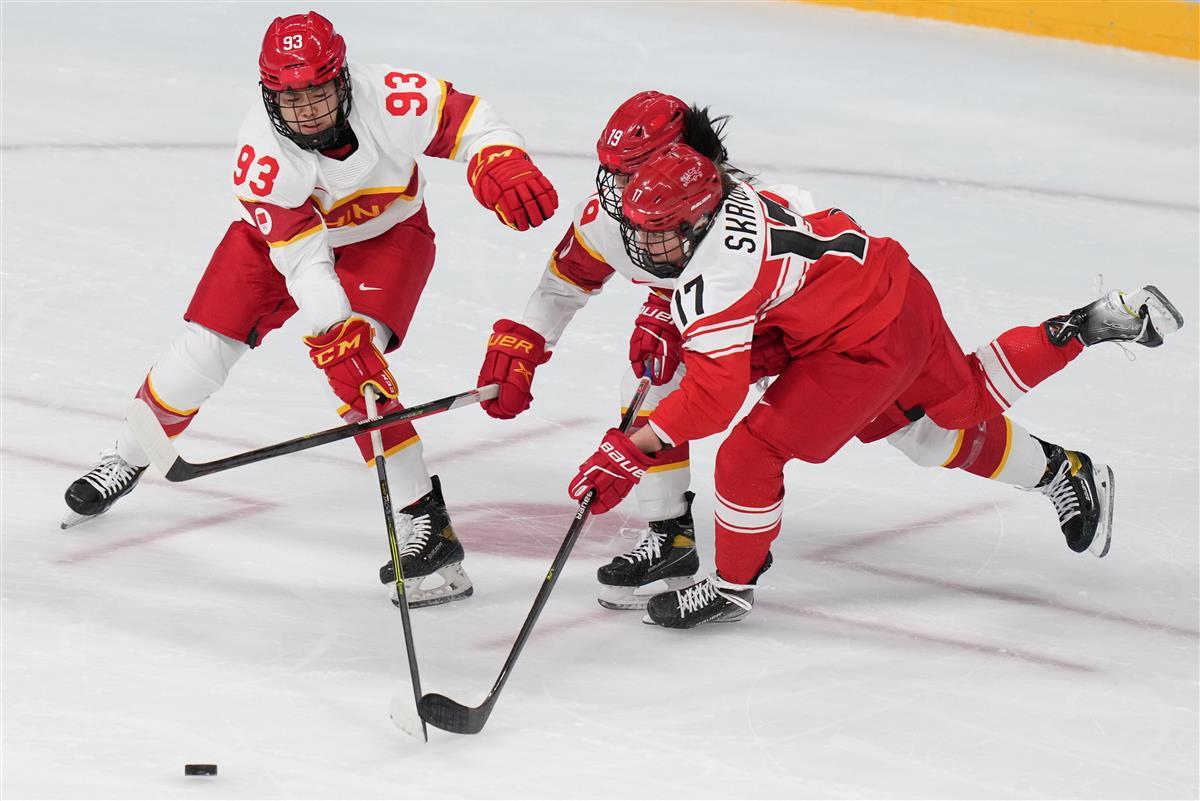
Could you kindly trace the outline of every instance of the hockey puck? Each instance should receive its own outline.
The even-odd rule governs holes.
[[[185,775],[192,776],[213,776],[217,775],[218,769],[216,764],[186,764],[184,769]]]

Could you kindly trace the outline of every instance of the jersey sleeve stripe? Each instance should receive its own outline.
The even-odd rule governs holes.
[[[748,324],[752,324],[756,321],[756,317],[752,315],[729,321],[718,321],[702,325],[698,324],[693,324],[686,332],[687,336],[692,338],[728,329],[741,327]]]
[[[607,262],[601,254],[589,245],[581,234],[577,226],[573,226],[573,231],[576,242],[593,258],[603,264],[607,265]]]
[[[453,159],[456,154],[465,128],[477,101],[476,96],[456,91],[452,83],[438,80],[443,94],[438,104],[436,126],[433,135],[425,149],[423,154],[434,157]]]
[[[549,268],[552,274],[558,278],[571,285],[588,294],[594,294],[600,291],[599,287],[590,288],[573,279],[561,271],[558,266],[557,254],[552,254],[549,264]]]
[[[445,108],[448,96],[452,90],[452,86],[443,80],[439,79],[438,82],[441,89],[441,96],[439,100],[436,117],[435,139],[436,133],[442,130]],[[433,142],[429,143],[432,147]]]
[[[478,98],[470,95],[471,102],[464,115],[461,123],[458,127],[455,134],[454,143],[447,157],[452,160],[457,158],[458,152],[461,145],[463,135],[465,132],[478,105]]]
[[[751,346],[748,342],[740,345],[731,346],[721,349],[705,351],[700,351],[688,346],[686,349],[714,359],[739,353],[751,350]]]

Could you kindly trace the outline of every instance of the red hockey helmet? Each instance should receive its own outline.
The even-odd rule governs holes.
[[[316,12],[275,19],[268,28],[264,37],[259,62],[260,75],[263,86],[275,91],[304,89],[322,84],[333,79],[346,64],[346,46],[343,37],[336,33],[331,22]]]
[[[350,82],[346,59],[346,44],[328,19],[315,12],[275,19],[269,26],[264,37],[259,62],[260,78],[264,101],[268,112],[277,130],[303,148],[319,149],[333,145],[347,125],[350,108]],[[300,93],[329,83],[336,94],[336,115],[328,110],[330,126],[318,132],[306,133],[296,129],[296,116],[311,118],[311,114],[294,113],[290,124],[285,120],[280,104],[280,93]]]
[[[626,251],[634,263],[658,277],[675,277],[681,273],[704,234],[724,195],[722,175],[714,162],[685,144],[675,143],[637,169],[622,193],[622,236]]]
[[[649,89],[634,95],[621,104],[607,122],[597,142],[597,153],[600,164],[596,178],[597,187],[602,205],[607,213],[615,219],[620,219],[620,188],[617,184],[617,176],[622,175],[628,177],[650,157],[668,145],[683,140],[687,105],[679,98]]]

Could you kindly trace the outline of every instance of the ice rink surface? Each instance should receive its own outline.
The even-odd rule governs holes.
[[[387,555],[376,484],[351,445],[333,446],[174,486],[152,474],[107,516],[61,532],[62,492],[114,438],[122,410],[155,358],[180,328],[180,315],[229,218],[228,176],[239,119],[257,96],[257,49],[270,18],[307,9],[277,4],[3,4],[3,797],[8,798],[854,798],[1196,798],[1198,793],[1198,412],[1200,89],[1196,62],[943,24],[798,5],[508,4],[317,5],[348,39],[351,60],[424,68],[488,99],[520,130],[564,199],[553,222],[525,235],[504,229],[472,199],[460,164],[425,162],[439,260],[395,369],[409,403],[472,387],[492,320],[519,313],[577,199],[590,191],[597,131],[618,101],[654,87],[735,115],[728,136],[734,163],[850,211],[871,232],[900,239],[933,282],[963,346],[973,349],[1012,324],[1032,324],[1094,299],[1100,289],[1159,285],[1189,321],[1161,350],[1095,347],[1017,406],[1013,415],[1034,432],[1108,462],[1117,474],[1116,532],[1104,561],[1067,550],[1047,499],[950,471],[918,468],[886,445],[851,445],[825,465],[791,465],[784,528],[752,615],[739,624],[668,632],[596,605],[594,568],[633,544],[634,503],[592,521],[485,730],[473,738],[432,731],[425,746],[394,727],[386,710],[405,673],[400,620],[374,574]],[[573,514],[564,485],[615,417],[628,333],[643,293],[616,280],[580,314],[537,380],[533,411],[505,424],[469,408],[421,424],[429,466],[441,476],[477,591],[469,601],[413,612],[424,687],[475,705],[491,685]],[[294,321],[245,359],[177,445],[193,461],[216,457],[335,425],[321,376],[309,364]],[[702,562],[711,570],[713,437],[692,450]],[[217,778],[184,778],[185,762],[218,762]]]

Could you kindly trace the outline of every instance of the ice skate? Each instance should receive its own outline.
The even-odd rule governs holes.
[[[768,553],[766,561],[749,584],[736,584],[726,581],[717,572],[686,588],[656,595],[649,600],[643,622],[670,628],[691,628],[701,625],[720,622],[734,622],[743,618],[753,609],[754,587],[758,579],[772,564],[772,555]]]
[[[67,529],[103,514],[119,499],[134,489],[146,467],[138,467],[128,463],[118,455],[117,450],[113,448],[101,452],[98,463],[87,473],[72,483],[65,492],[65,501],[69,509],[60,524],[62,529]]]
[[[671,519],[651,522],[648,528],[631,551],[617,556],[608,564],[598,568],[597,577],[602,586],[598,599],[599,604],[609,609],[622,610],[645,609],[649,598],[662,591],[679,589],[691,585],[699,568],[691,508],[695,493],[685,492],[687,508],[682,515]]]
[[[1183,317],[1172,303],[1155,286],[1149,285],[1133,293],[1125,293],[1115,290],[1086,306],[1047,321],[1044,325],[1050,340],[1057,345],[1063,345],[1075,336],[1087,346],[1107,341],[1134,342],[1149,347],[1157,347],[1163,344],[1163,337],[1178,330],[1183,324]]]
[[[473,593],[473,584],[461,566],[464,556],[464,550],[455,533],[443,498],[439,477],[432,476],[432,492],[401,510],[397,517],[407,521],[409,533],[399,550],[409,608],[419,608],[467,598]],[[389,562],[380,568],[379,576],[382,583],[394,585],[396,579],[393,563]],[[399,598],[393,585],[392,604],[399,606]]]
[[[1111,542],[1115,484],[1112,470],[1106,465],[1094,463],[1086,454],[1042,442],[1047,452],[1047,472],[1041,483],[1033,489],[1046,495],[1055,506],[1062,531],[1071,550],[1078,552],[1088,551],[1098,557],[1103,557],[1108,553]]]

